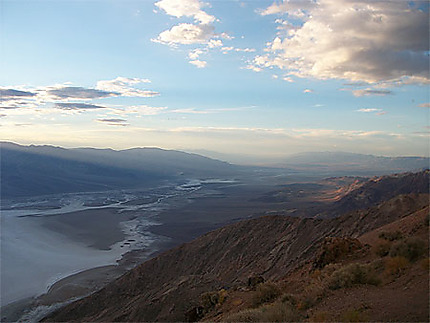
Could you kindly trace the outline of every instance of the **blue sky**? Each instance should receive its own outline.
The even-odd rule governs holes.
[[[232,161],[265,162],[278,160],[295,153],[307,151],[344,151],[382,155],[429,155],[429,2],[342,0],[260,1],[136,0],[106,1],[40,1],[2,0],[1,5],[0,139],[26,144],[52,144],[67,147],[87,146],[120,149],[142,146],[153,146],[191,151],[216,151]]]

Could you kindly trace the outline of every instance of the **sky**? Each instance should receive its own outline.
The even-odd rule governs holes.
[[[157,147],[197,152],[234,161],[257,163],[279,160],[295,153],[311,151],[341,151],[388,156],[429,156],[429,118],[429,1],[320,0],[276,1],[242,0],[0,0],[0,140],[26,144],[47,144],[65,147],[89,147],[123,149],[134,147]]]

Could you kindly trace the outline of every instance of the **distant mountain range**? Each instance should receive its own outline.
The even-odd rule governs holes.
[[[100,191],[122,188],[145,187],[152,186],[165,180],[195,178],[207,178],[221,176],[231,176],[237,173],[239,167],[224,162],[193,154],[176,151],[153,148],[138,148],[119,151],[108,149],[94,149],[90,148],[68,149],[50,146],[23,146],[7,142],[0,142],[1,166],[1,193],[3,198],[73,192]]]
[[[287,158],[282,162],[277,164],[280,167],[286,167],[298,170],[325,173],[331,173],[336,172],[351,175],[380,175],[382,171],[386,174],[395,172],[418,171],[424,169],[429,168],[430,164],[430,158],[426,157],[388,157],[341,152],[308,152],[294,155]]]
[[[195,178],[208,178],[244,176],[252,177],[255,167],[240,166],[195,154],[156,148],[137,148],[122,150],[84,148],[68,149],[51,146],[24,146],[8,142],[0,142],[1,168],[1,198],[19,197],[74,192],[101,191],[123,188],[133,188],[153,186],[165,180]],[[319,177],[330,176],[355,175],[367,176],[409,171],[417,171],[429,167],[429,157],[384,157],[338,152],[324,152],[322,153],[304,153],[293,156],[278,165],[278,173],[292,173]]]
[[[337,174],[342,175],[380,175],[382,171],[386,174],[395,172],[418,171],[424,168],[429,168],[430,162],[430,158],[421,156],[409,157],[390,157],[361,154],[340,151],[336,152],[307,152],[294,154],[286,157],[253,156],[217,153],[213,151],[200,149],[192,152],[212,158],[229,161],[243,165],[255,165],[284,168],[298,171],[315,172],[324,173],[330,175]]]

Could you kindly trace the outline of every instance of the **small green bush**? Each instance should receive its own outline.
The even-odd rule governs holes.
[[[273,283],[268,282],[263,284],[258,285],[256,290],[252,298],[252,304],[255,308],[256,307],[262,304],[273,301],[278,298],[281,294],[281,290],[280,289],[277,285]]]
[[[406,240],[398,242],[391,247],[389,255],[392,257],[395,257],[399,256],[404,257],[410,261],[413,262],[417,260],[425,254],[426,248],[426,243],[422,240],[418,238],[410,238]]]
[[[354,263],[336,270],[331,276],[329,282],[329,288],[334,290],[341,288],[350,287],[357,284],[364,284],[377,285],[380,283],[380,279],[377,276],[371,265],[365,265]]]

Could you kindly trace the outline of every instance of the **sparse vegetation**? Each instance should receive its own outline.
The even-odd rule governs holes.
[[[353,238],[345,237],[326,237],[321,247],[320,253],[314,263],[314,268],[320,269],[331,263],[335,263],[341,260],[349,257],[359,250],[363,247],[359,240]]]
[[[203,310],[208,311],[210,310],[218,305],[222,305],[227,297],[227,293],[228,292],[223,289],[222,290],[215,292],[208,292],[201,295],[201,306],[205,309]]]
[[[409,264],[409,260],[402,256],[397,256],[395,257],[390,257],[386,259],[385,260],[385,273],[389,275],[393,275],[398,276],[402,274],[408,266]]]
[[[331,276],[329,282],[329,288],[334,290],[335,289],[350,287],[357,284],[365,284],[376,285],[380,284],[380,279],[378,278],[376,273],[371,265],[366,265],[354,263],[336,270]]]
[[[229,316],[224,320],[227,322],[296,322],[302,320],[299,314],[294,308],[291,304],[278,301],[272,304],[265,305],[258,308],[244,310],[233,314]]]
[[[393,232],[382,232],[379,234],[379,238],[390,241],[394,241],[402,239],[403,237],[402,233],[400,231],[397,231]]]
[[[392,246],[389,253],[391,257],[401,256],[407,258],[409,261],[413,262],[417,260],[425,254],[426,248],[426,243],[422,240],[418,238],[410,238],[406,240],[398,242]]]
[[[266,283],[258,285],[256,290],[252,298],[252,303],[254,307],[258,307],[259,305],[273,301],[278,298],[281,294],[281,291],[279,287],[275,284],[270,282],[266,282]]]
[[[382,242],[377,244],[373,247],[374,252],[377,256],[382,257],[388,256],[391,248],[392,243],[385,241]]]

